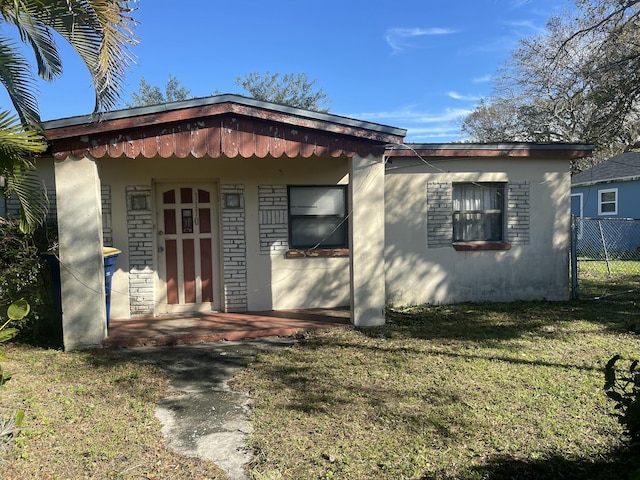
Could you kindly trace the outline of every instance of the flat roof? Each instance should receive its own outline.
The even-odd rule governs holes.
[[[408,143],[388,146],[386,152],[388,157],[411,157],[417,155],[435,157],[525,157],[530,156],[553,157],[567,157],[578,158],[591,155],[595,147],[589,144],[567,143],[539,143],[517,142],[483,143],[464,143]]]

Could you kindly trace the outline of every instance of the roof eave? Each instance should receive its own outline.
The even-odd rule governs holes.
[[[571,187],[583,187],[596,185],[600,184],[604,184],[620,182],[625,182],[636,181],[640,180],[640,175],[635,175],[637,176],[632,176],[612,178],[593,180],[592,181],[572,183]]]
[[[410,143],[388,147],[386,154],[390,157],[409,157],[418,155],[432,157],[513,157],[582,158],[591,155],[595,147],[589,144],[561,143],[529,143],[525,142],[513,143]]]
[[[261,101],[237,95],[226,94],[158,105],[138,107],[95,115],[86,115],[42,122],[49,140],[141,127],[179,121],[192,120],[214,115],[233,114],[242,115],[274,121],[300,127],[311,128],[339,134],[349,135],[384,143],[401,143],[408,130],[326,113],[311,111],[273,103]]]

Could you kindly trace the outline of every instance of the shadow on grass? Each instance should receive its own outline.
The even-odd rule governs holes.
[[[602,367],[568,363],[560,363],[541,360],[530,360],[509,356],[485,355],[446,351],[435,348],[414,349],[405,347],[389,348],[378,345],[358,345],[358,349],[368,350],[376,352],[395,353],[401,352],[414,355],[424,355],[450,357],[450,358],[472,360],[484,360],[492,362],[503,362],[517,365],[543,367],[559,368],[569,370],[577,370],[601,372],[604,371]],[[332,341],[328,343],[333,347],[337,347],[352,348],[354,345]]]
[[[621,448],[605,457],[590,459],[581,458],[575,459],[568,458],[558,455],[552,455],[545,458],[532,460],[526,459],[518,459],[508,456],[497,456],[489,458],[484,464],[450,475],[443,472],[425,476],[421,480],[567,480],[637,480],[640,476],[640,459],[637,452],[631,452],[625,448]]]
[[[473,303],[439,306],[428,305],[388,310],[386,327],[363,330],[365,334],[375,337],[385,333],[421,339],[444,339],[474,341],[484,346],[489,346],[493,343],[518,338],[526,334],[536,334],[547,336],[562,322],[582,321],[596,324],[613,333],[620,333],[631,330],[633,326],[640,325],[640,288],[620,291],[595,299],[555,302],[540,301],[534,302],[519,301],[507,303]]]

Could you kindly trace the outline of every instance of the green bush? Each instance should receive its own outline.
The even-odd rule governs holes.
[[[41,269],[41,265],[36,246],[31,235],[23,233],[19,230],[17,221],[0,219],[0,315],[4,314],[9,306],[18,299],[26,299],[32,305],[37,304],[41,294],[39,286],[39,276]]]
[[[20,338],[30,341],[43,342],[51,346],[58,346],[61,341],[60,313],[54,308],[49,269],[41,256],[55,240],[51,225],[43,226],[33,234],[26,234],[20,231],[17,221],[0,218],[0,321],[4,324],[8,319],[5,314],[10,305],[19,300],[27,300],[31,309],[29,316],[9,321],[7,328],[17,328],[20,332]]]
[[[624,432],[628,437],[630,444],[635,447],[640,446],[640,368],[638,370],[639,360],[635,359],[626,360],[627,364],[624,369],[619,367],[618,362],[623,358],[619,355],[616,355],[610,359],[605,368],[605,382],[604,389],[607,396],[615,402],[615,409],[619,412],[615,414],[620,424],[624,427]]]

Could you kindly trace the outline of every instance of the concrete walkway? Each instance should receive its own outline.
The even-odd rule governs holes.
[[[113,350],[115,354],[125,359],[158,366],[168,373],[170,388],[176,393],[160,401],[155,414],[163,425],[162,431],[171,447],[186,455],[199,456],[212,461],[227,472],[230,480],[247,480],[245,468],[252,458],[251,452],[246,445],[246,436],[252,431],[248,418],[248,396],[231,391],[227,384],[228,380],[247,366],[259,352],[268,351],[289,346],[296,341],[292,338],[269,337],[247,341],[237,341],[165,346],[149,346]]]
[[[113,353],[123,358],[158,366],[168,373],[170,387],[175,394],[163,399],[157,407],[156,415],[163,425],[162,431],[170,446],[185,455],[198,456],[212,461],[227,472],[231,480],[246,480],[245,468],[252,458],[251,452],[246,445],[246,437],[251,431],[248,415],[248,396],[229,389],[227,382],[250,363],[259,352],[290,346],[295,342],[294,336],[297,332],[330,328],[351,323],[349,309],[318,309],[236,313],[217,313],[111,320],[104,346],[114,348]]]

